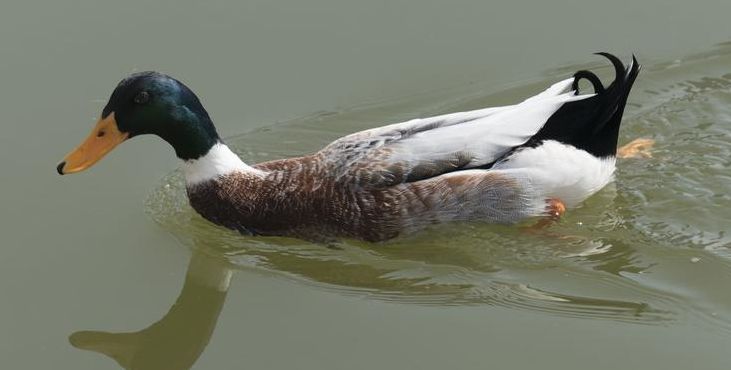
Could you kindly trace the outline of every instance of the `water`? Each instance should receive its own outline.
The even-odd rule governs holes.
[[[568,0],[543,4],[409,1],[349,4],[329,1],[276,3],[220,1],[195,4],[128,2],[102,5],[89,1],[37,4],[9,2],[0,17],[3,118],[0,151],[3,159],[0,223],[4,242],[0,254],[0,354],[3,369],[111,369],[247,368],[260,369],[457,368],[630,369],[726,369],[731,335],[731,236],[727,233],[730,216],[731,47],[726,20],[731,4],[719,1],[579,4]],[[594,67],[607,79],[612,71],[589,52],[598,50],[637,54],[644,67],[631,96],[620,140],[625,143],[639,136],[657,140],[652,158],[620,160],[616,181],[544,233],[529,233],[517,227],[466,224],[441,226],[385,244],[346,242],[337,250],[286,238],[245,238],[207,224],[187,206],[172,152],[154,138],[140,138],[125,144],[88,173],[60,178],[54,172],[55,163],[85,135],[117,80],[130,71],[155,68],[182,78],[198,93],[229,143],[249,162],[313,152],[338,136],[360,129],[421,116],[514,102],[581,68]]]

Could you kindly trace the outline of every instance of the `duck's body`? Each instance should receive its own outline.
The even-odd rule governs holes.
[[[583,168],[591,166],[591,175],[578,179],[575,174],[567,174],[583,183],[545,184],[553,179],[565,178],[566,173],[543,172],[538,167],[527,169],[464,170],[416,181],[381,187],[365,187],[331,178],[321,164],[322,158],[320,153],[312,156],[268,162],[186,186],[191,206],[205,218],[214,223],[251,235],[280,235],[320,241],[336,236],[357,238],[372,241],[380,241],[416,231],[427,225],[452,221],[479,221],[497,223],[513,223],[532,216],[546,215],[552,199],[568,199],[574,205],[601,188],[612,179],[614,161],[582,157],[581,153],[569,154],[567,160],[581,159]],[[542,157],[545,148],[529,149]],[[560,154],[568,149],[554,142]],[[547,176],[541,185],[532,186],[542,176]],[[534,178],[527,177],[532,170]]]
[[[184,164],[188,195],[193,209],[214,223],[248,234],[293,236],[313,240],[346,237],[375,241],[385,240],[420,229],[430,224],[452,221],[480,221],[498,223],[513,223],[529,217],[547,215],[558,205],[574,206],[606,185],[613,177],[618,132],[625,103],[639,68],[635,60],[626,70],[616,58],[604,53],[614,63],[617,79],[605,89],[593,73],[582,71],[517,105],[472,111],[410,121],[359,132],[339,139],[315,154],[248,166],[218,138],[208,116],[195,120],[205,128],[188,129],[197,139],[183,138],[169,127],[141,132],[158,134],[172,144]],[[185,117],[191,112],[205,111],[187,96],[188,103],[169,109]],[[579,78],[587,78],[594,86],[596,94],[578,95],[577,87]],[[114,97],[104,111],[116,112]],[[118,89],[140,90],[123,82]],[[118,100],[125,100],[115,89]],[[65,162],[58,169],[63,174]]]

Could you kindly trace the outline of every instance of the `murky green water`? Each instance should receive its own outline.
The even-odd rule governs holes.
[[[203,3],[149,2],[6,2],[0,15],[0,68],[2,107],[0,221],[0,369],[182,369],[190,367],[201,369],[588,369],[728,369],[731,340],[731,139],[731,44],[727,18],[731,2],[708,0],[691,3],[678,1],[509,3],[400,1],[394,2],[237,2],[223,0]],[[134,139],[87,173],[60,178],[53,171],[57,160],[84,136],[117,81],[130,71],[155,68],[181,78],[196,90],[230,144],[249,162],[310,152],[349,132],[409,118],[513,102],[581,68],[592,67],[608,78],[612,72],[590,53],[597,50],[637,54],[644,67],[628,105],[621,142],[645,136],[657,141],[652,158],[622,160],[616,181],[544,233],[527,233],[516,227],[452,224],[382,245],[347,242],[338,250],[285,238],[245,238],[207,224],[188,207],[171,150],[152,138]]]

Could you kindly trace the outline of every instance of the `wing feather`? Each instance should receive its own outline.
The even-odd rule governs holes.
[[[495,161],[515,147],[523,144],[540,130],[552,114],[567,102],[588,98],[593,95],[575,95],[573,91],[567,91],[574,79],[567,79],[553,85],[541,93],[527,99],[520,104],[469,111],[413,120],[354,133],[335,141],[320,152],[329,173],[340,181],[350,182],[364,187],[383,187],[423,179],[458,170],[483,166]]]

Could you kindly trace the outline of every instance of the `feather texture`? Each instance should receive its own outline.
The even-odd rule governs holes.
[[[544,142],[539,146],[520,149],[504,160],[495,164],[489,172],[494,172],[509,177],[526,179],[531,185],[531,196],[533,204],[540,203],[546,199],[552,198],[559,199],[568,207],[573,207],[606,186],[613,178],[615,167],[616,157],[599,158],[572,146],[550,140]]]
[[[335,178],[365,187],[386,187],[401,183],[417,181],[457,170],[479,167],[496,161],[515,147],[525,143],[542,128],[549,118],[554,113],[565,103],[590,98],[591,94],[575,95],[573,91],[565,91],[571,86],[573,78],[555,84],[543,92],[516,105],[457,113],[422,119],[418,119],[352,134],[334,142],[318,153]]]

